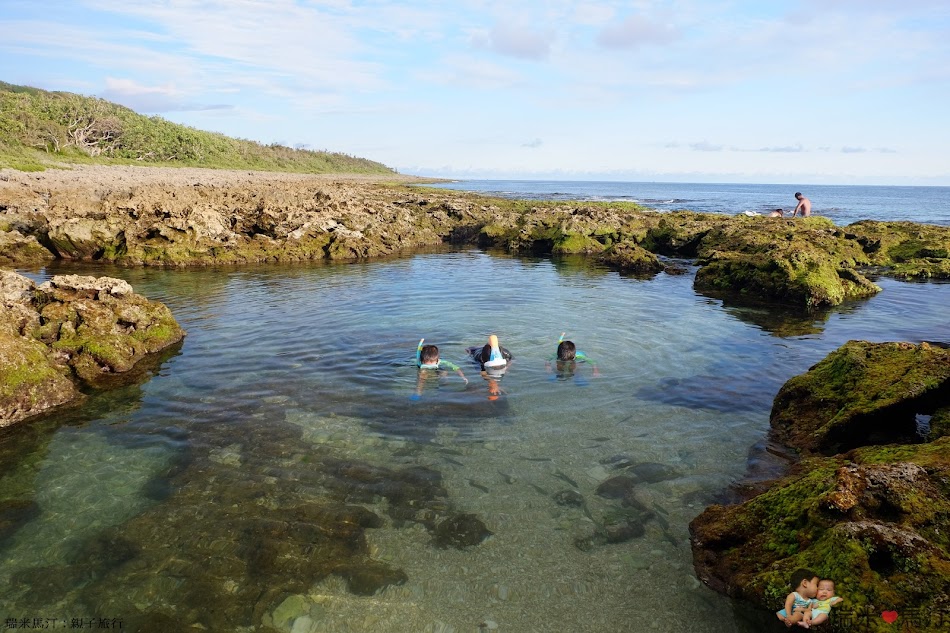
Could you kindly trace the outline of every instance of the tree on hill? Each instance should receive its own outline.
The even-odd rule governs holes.
[[[147,117],[120,105],[98,98],[63,92],[52,92],[0,82],[0,166],[15,162],[3,159],[5,154],[23,158],[23,152],[38,150],[61,160],[111,160],[228,168],[243,168],[321,173],[395,173],[391,169],[377,162],[344,154],[292,148],[277,144],[265,145],[250,140],[236,139],[170,122],[158,116]]]

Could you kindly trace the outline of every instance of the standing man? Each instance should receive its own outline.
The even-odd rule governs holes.
[[[798,203],[793,212],[793,217],[795,217],[798,212],[801,211],[802,218],[810,216],[812,207],[809,199],[805,197],[800,192],[796,192],[794,195]]]

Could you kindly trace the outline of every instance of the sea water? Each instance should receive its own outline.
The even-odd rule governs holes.
[[[443,188],[479,192],[489,195],[521,199],[556,200],[631,201],[659,211],[688,210],[698,212],[736,214],[748,212],[766,215],[776,209],[784,209],[788,217],[797,204],[793,194],[800,191],[813,203],[813,214],[827,217],[840,226],[864,219],[883,221],[910,221],[950,226],[950,187],[809,185],[698,183],[488,180],[469,180],[432,185]]]
[[[116,390],[91,394],[85,405],[3,430],[0,440],[0,618],[102,619],[133,629],[184,623],[220,631],[252,630],[264,623],[284,631],[670,631],[758,631],[773,616],[729,600],[704,586],[694,575],[687,524],[747,472],[768,429],[770,403],[781,385],[850,339],[950,342],[950,284],[879,280],[881,294],[819,313],[734,304],[696,293],[690,274],[632,278],[582,260],[514,257],[471,249],[363,263],[169,271],[61,265],[29,273],[36,279],[67,272],[121,277],[146,296],[166,303],[189,334],[184,344],[142,378]],[[405,573],[405,581],[368,596],[352,594],[340,573],[324,573],[313,583],[306,573],[274,573],[320,557],[319,540],[290,556],[280,541],[310,527],[298,515],[329,501],[365,508],[382,519],[366,532],[359,557]],[[479,544],[460,549],[438,547],[426,525],[397,517],[384,478],[420,472],[445,490],[436,511],[476,515],[493,534]],[[598,526],[625,509],[619,501],[596,494],[599,486],[631,464],[661,475],[638,482],[635,499],[645,509],[644,534],[616,544],[592,538]],[[503,376],[491,378],[466,359],[465,347],[482,345],[493,332],[515,358]],[[419,384],[413,355],[422,337],[463,370],[469,384],[451,371]],[[562,332],[593,360],[562,373],[550,362]],[[554,495],[569,489],[582,495],[584,506],[558,505]]]

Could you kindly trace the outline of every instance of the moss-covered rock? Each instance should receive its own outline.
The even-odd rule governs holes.
[[[78,400],[81,396],[71,378],[90,385],[99,385],[104,378],[127,372],[140,360],[181,340],[184,334],[166,306],[137,295],[125,281],[105,277],[57,276],[37,287],[27,278],[9,271],[0,271],[0,421],[0,427],[43,412],[53,407]]]
[[[869,296],[881,290],[861,274],[865,265],[901,277],[930,278],[950,276],[950,228],[904,222],[860,222],[842,229],[821,216],[794,220],[688,212],[659,213],[625,202],[574,202],[513,200],[385,183],[359,182],[298,175],[191,170],[177,179],[160,170],[142,170],[131,183],[82,181],[41,189],[0,183],[0,262],[33,263],[49,257],[45,244],[63,259],[110,261],[121,265],[182,266],[376,258],[450,242],[502,248],[511,252],[578,254],[596,257],[620,243],[634,245],[632,249],[616,248],[603,261],[633,271],[657,266],[637,248],[660,256],[700,258],[695,288],[704,293],[735,293],[747,298],[809,308],[837,305],[849,299]],[[13,239],[16,247],[3,248],[3,236]]]
[[[881,222],[866,220],[849,225],[846,229],[863,247],[873,265],[887,267],[894,276],[906,278],[950,278],[950,227],[906,222]]]
[[[806,453],[834,454],[862,445],[891,443],[897,441],[914,441],[917,436],[916,415],[930,415],[942,408],[950,407],[950,349],[927,344],[893,343],[873,343],[851,340],[804,373],[787,381],[775,398],[770,420],[775,440]]]
[[[32,265],[41,264],[53,259],[55,255],[49,250],[41,245],[34,235],[24,235],[16,230],[0,230],[0,265],[6,266],[17,265]]]
[[[777,610],[790,590],[787,583],[790,571],[804,566],[836,581],[838,594],[847,598],[849,608],[879,613],[884,610],[918,610],[932,615],[945,608],[950,598],[950,534],[945,528],[950,511],[950,440],[944,438],[932,443],[913,446],[864,447],[842,456],[804,460],[791,475],[774,484],[769,490],[737,506],[710,506],[690,524],[695,566],[699,577],[714,588],[736,598],[748,600],[764,609]],[[893,630],[883,620],[874,619],[862,630],[875,631]],[[925,626],[920,631],[936,630]]]
[[[0,428],[79,398],[80,394],[69,377],[69,370],[54,361],[49,349],[38,341],[20,334],[10,327],[0,327]],[[15,318],[10,308],[0,305],[0,323],[9,324]]]
[[[599,259],[623,271],[640,275],[651,275],[662,271],[664,267],[655,254],[632,242],[621,242],[611,246],[602,253]]]
[[[708,233],[703,239],[699,251],[700,269],[697,273],[695,283],[697,289],[727,290],[749,296],[766,298],[809,307],[834,306],[848,299],[867,297],[879,292],[879,288],[854,269],[870,263],[858,242],[846,239],[826,218],[809,218],[799,221],[785,221],[768,218],[743,216]]]
[[[641,242],[643,247],[652,252],[663,255],[683,257],[696,257],[703,239],[712,231],[732,222],[733,218],[715,214],[708,214],[680,211],[672,213],[659,215],[652,226],[648,228]]]

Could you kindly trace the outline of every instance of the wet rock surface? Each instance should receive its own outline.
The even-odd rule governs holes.
[[[452,547],[460,549],[477,545],[493,534],[478,517],[472,514],[456,514],[439,523],[434,530],[434,542],[439,548]]]
[[[938,610],[946,604],[950,575],[950,542],[944,528],[950,505],[946,483],[950,470],[950,448],[945,437],[935,443],[913,446],[865,447],[840,456],[806,460],[797,467],[795,473],[773,484],[767,491],[737,506],[710,506],[691,523],[695,567],[700,578],[716,590],[774,610],[787,590],[787,570],[806,566],[846,587],[853,608]]]
[[[180,341],[185,336],[166,306],[136,294],[126,281],[105,277],[98,278],[73,275],[56,276],[37,287],[30,279],[9,271],[0,271],[0,364],[4,369],[0,390],[0,427],[82,398],[77,385],[105,386],[111,378],[128,373],[137,362]]]
[[[6,170],[0,182],[0,245],[8,262],[36,262],[52,256],[69,260],[91,260],[130,265],[178,266],[375,258],[451,242],[503,248],[511,252],[574,254],[595,258],[632,275],[651,275],[682,270],[659,261],[656,255],[699,259],[696,288],[702,292],[731,293],[744,300],[768,300],[810,308],[833,306],[847,299],[871,296],[881,290],[861,273],[865,266],[907,278],[950,278],[950,227],[863,221],[842,229],[819,217],[795,220],[682,212],[657,213],[630,203],[523,202],[405,185],[414,179],[393,176],[391,183],[364,177],[128,167],[78,167],[30,175]]]
[[[917,345],[909,343],[871,343],[864,341],[850,341],[804,373],[787,381],[775,398],[771,415],[771,424],[775,440],[807,454],[818,453],[832,455],[863,445],[920,441],[916,419],[918,414],[931,415],[950,404],[950,349],[924,343]]]
[[[765,486],[750,487],[745,500],[733,505],[711,505],[690,524],[695,568],[699,577],[714,589],[773,611],[785,596],[789,570],[806,567],[846,588],[850,608],[870,611],[918,609],[925,613],[937,613],[950,601],[950,538],[945,527],[950,511],[950,440],[945,435],[945,416],[950,407],[950,359],[945,348],[927,344],[848,342],[805,373],[788,381],[776,397],[772,415],[773,437],[809,456],[796,464],[790,474]],[[867,625],[871,631],[885,630],[883,621]]]

